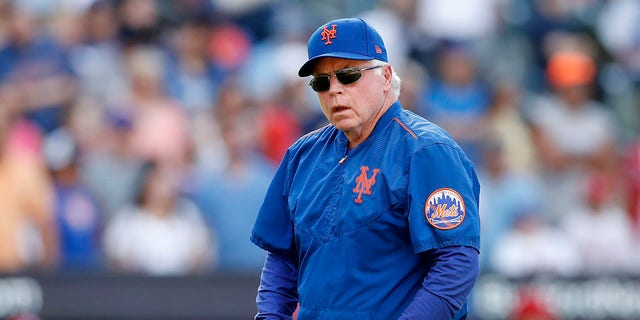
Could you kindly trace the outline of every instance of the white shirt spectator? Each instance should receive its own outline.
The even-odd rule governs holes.
[[[503,0],[421,0],[418,5],[418,10],[419,20],[422,29],[427,33],[437,38],[449,38],[461,40],[469,40],[489,37],[496,34],[499,26],[498,8],[507,2]]]
[[[631,261],[630,256],[633,251],[631,226],[631,222],[625,211],[617,205],[610,205],[598,212],[586,207],[578,207],[571,211],[564,217],[563,226],[572,242],[574,242],[583,261],[582,265],[583,271],[589,274],[614,274],[624,271],[631,271]]]
[[[597,152],[602,146],[615,140],[614,134],[615,130],[611,114],[606,111],[605,107],[593,101],[589,102],[578,108],[571,108],[567,106],[560,100],[554,97],[548,96],[541,98],[535,106],[531,119],[553,142],[558,148],[567,153],[575,155],[587,155]]]
[[[577,206],[569,207],[563,218],[561,225],[575,245],[582,259],[583,272],[592,275],[611,275],[633,271],[635,262],[634,257],[638,256],[634,246],[634,238],[633,223],[630,216],[614,197],[613,178],[607,175],[594,172],[588,176],[582,189],[582,203]]]
[[[580,258],[576,250],[563,232],[544,223],[537,217],[527,214],[517,223],[517,227],[508,232],[496,246],[492,261],[493,269],[497,272],[510,277],[525,277],[535,275],[549,275],[572,276],[578,274],[580,267]]]
[[[141,208],[129,207],[118,213],[108,225],[105,234],[105,248],[107,256],[116,262],[119,269],[130,272],[139,272],[151,275],[178,275],[192,272],[209,255],[209,242],[207,228],[197,208],[190,202],[183,201],[178,204],[176,212],[168,216],[162,217],[146,212]]]

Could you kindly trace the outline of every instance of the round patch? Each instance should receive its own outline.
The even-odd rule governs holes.
[[[428,222],[436,228],[444,230],[452,229],[460,225],[464,219],[466,211],[464,201],[461,195],[453,189],[446,188],[442,188],[433,192],[427,199],[425,206],[425,215]]]

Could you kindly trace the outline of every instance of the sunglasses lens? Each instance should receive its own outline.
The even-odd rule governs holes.
[[[318,92],[325,91],[329,90],[330,84],[330,80],[329,76],[325,75],[321,76],[315,77],[311,80],[310,85],[314,91]]]
[[[345,70],[340,70],[335,73],[335,75],[339,82],[345,85],[353,83],[360,79],[363,73],[359,70],[347,69]],[[329,90],[330,86],[330,75],[321,75],[315,77],[310,81],[310,85],[314,91],[319,92],[325,91]]]
[[[360,71],[347,71],[343,72],[336,72],[336,78],[343,84],[349,84],[353,83],[359,79],[361,78],[362,74]]]

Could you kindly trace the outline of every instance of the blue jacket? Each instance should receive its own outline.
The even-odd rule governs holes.
[[[299,319],[396,319],[410,303],[423,283],[433,261],[420,253],[453,246],[472,247],[479,251],[479,224],[478,209],[479,185],[473,165],[449,135],[439,127],[403,108],[396,102],[381,118],[368,139],[349,151],[347,137],[333,126],[327,126],[304,136],[289,148],[276,173],[254,226],[251,240],[262,248],[287,259],[298,266]]]

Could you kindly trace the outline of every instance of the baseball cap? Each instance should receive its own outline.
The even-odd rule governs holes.
[[[78,150],[75,139],[70,131],[65,128],[59,128],[45,136],[43,147],[43,152],[44,158],[48,167],[53,170],[60,170],[68,167],[74,163],[78,155]]]
[[[344,18],[331,21],[319,27],[311,36],[308,42],[308,59],[298,71],[298,76],[303,77],[311,75],[315,64],[319,58],[328,57],[340,58],[356,60],[371,60],[376,59],[387,63],[387,52],[384,44],[382,38],[376,30],[362,19],[358,18]]]
[[[595,79],[596,73],[596,64],[590,56],[584,53],[575,51],[560,51],[551,55],[547,67],[547,76],[549,81],[554,87],[561,88],[586,85],[591,83]]]

